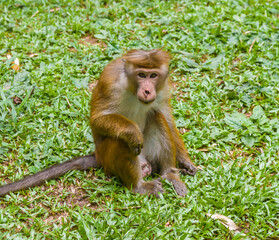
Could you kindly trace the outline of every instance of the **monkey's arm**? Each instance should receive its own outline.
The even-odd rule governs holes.
[[[93,113],[90,121],[93,134],[99,136],[104,137],[108,136],[110,137],[119,138],[125,141],[136,156],[139,154],[143,145],[143,136],[139,128],[136,124],[125,117],[121,115],[117,114],[109,114],[100,116],[95,118]]]
[[[7,193],[26,189],[30,187],[37,186],[43,184],[46,180],[55,179],[61,176],[70,170],[85,170],[91,168],[98,167],[99,165],[96,160],[94,152],[93,154],[85,156],[75,158],[59,164],[52,166],[44,170],[33,175],[28,176],[22,179],[12,183],[4,185],[0,187],[0,196],[6,195]]]
[[[188,153],[187,149],[185,149],[185,147],[184,143],[181,138],[177,129],[174,127],[173,131],[172,129],[173,135],[173,137],[176,148],[176,159],[178,163],[179,168],[182,169],[182,174],[185,174],[193,176],[195,175],[197,171],[197,167],[195,165],[191,160]]]
[[[167,117],[167,120],[172,133],[173,139],[176,149],[176,160],[178,163],[179,168],[182,169],[182,174],[194,176],[196,174],[197,170],[197,168],[193,162],[192,162],[187,150],[185,147],[184,143],[180,136],[178,129],[176,128],[174,120],[172,116],[170,108],[169,107],[169,112],[166,117]]]

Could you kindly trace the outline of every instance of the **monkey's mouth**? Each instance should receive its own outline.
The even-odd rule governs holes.
[[[150,100],[145,100],[139,99],[140,102],[146,105],[150,104],[155,101],[155,98]]]

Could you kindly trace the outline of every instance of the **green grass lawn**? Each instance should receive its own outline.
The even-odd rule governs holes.
[[[205,239],[279,239],[279,119],[279,1],[273,0],[208,0],[131,1],[41,0],[0,0],[0,185],[13,181],[70,158],[89,153],[95,149],[89,125],[89,109],[90,93],[105,65],[128,50],[134,48],[150,49],[162,47],[172,54],[171,71],[172,100],[173,112],[177,125],[193,160],[200,168],[195,177],[181,176],[188,188],[188,195],[183,198],[177,196],[170,183],[162,182],[166,191],[160,199],[134,194],[123,187],[118,179],[106,177],[102,169],[87,171],[71,171],[58,180],[48,181],[45,185],[8,195],[0,199],[0,239]],[[234,221],[246,235],[231,232],[218,221],[208,217],[207,213],[225,215]],[[19,69],[15,64],[19,60]]]

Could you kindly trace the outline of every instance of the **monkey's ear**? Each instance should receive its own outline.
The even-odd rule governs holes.
[[[134,71],[134,64],[130,62],[130,61],[126,59],[122,59],[122,60],[125,64],[125,70],[128,75],[132,74]]]

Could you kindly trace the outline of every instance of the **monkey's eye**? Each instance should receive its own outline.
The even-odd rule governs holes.
[[[157,76],[157,74],[156,73],[152,73],[150,76],[150,78],[156,78]]]
[[[144,73],[140,73],[137,75],[141,78],[146,78],[146,75]]]

